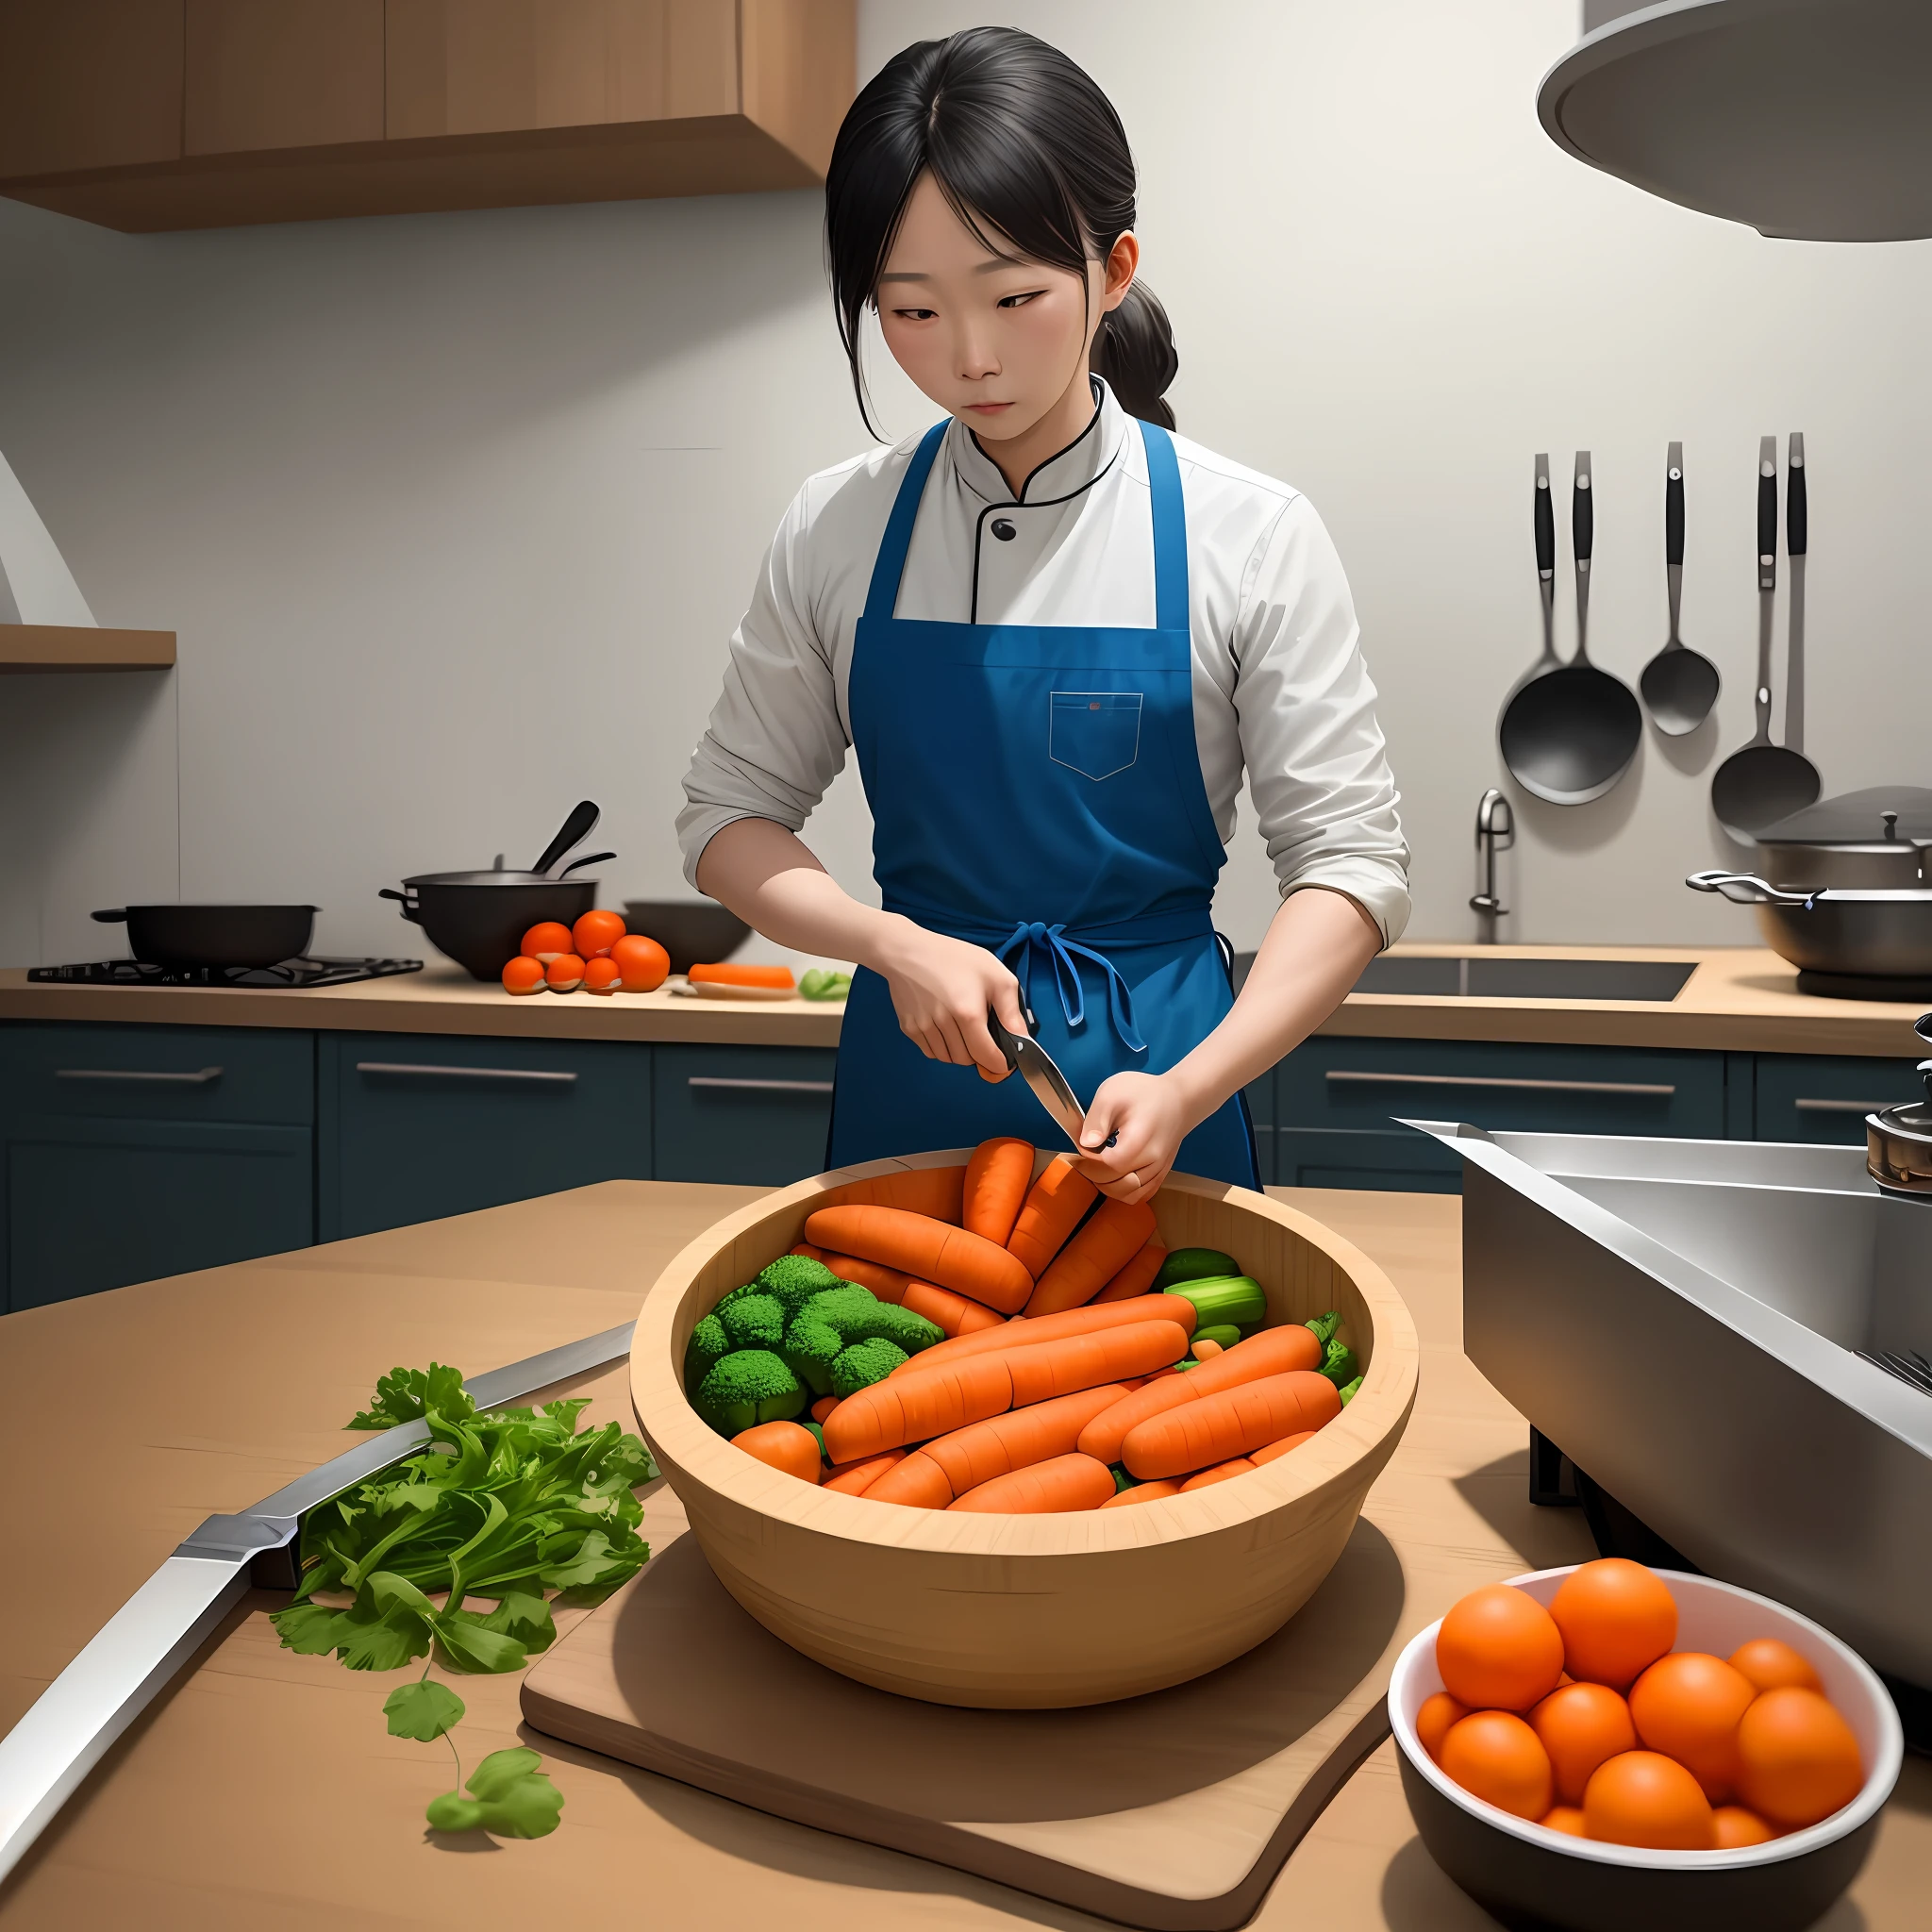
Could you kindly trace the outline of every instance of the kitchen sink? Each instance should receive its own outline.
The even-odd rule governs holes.
[[[1674,999],[1696,969],[1695,962],[1645,961],[1611,958],[1524,958],[1478,954],[1445,958],[1382,956],[1371,961],[1352,990],[1363,993],[1666,1003]]]
[[[1863,1148],[1484,1132],[1458,1123],[1410,1122],[1463,1158],[1464,1347],[1473,1363],[1578,1468],[1705,1572],[1768,1594],[1818,1619],[1898,1679],[1932,1690],[1932,1394],[1882,1364],[1932,1354],[1932,1213],[1924,1203],[1884,1197],[1865,1173]]]

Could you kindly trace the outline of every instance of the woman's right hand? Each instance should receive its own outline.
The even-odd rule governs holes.
[[[986,1023],[991,1008],[1016,1036],[1027,1034],[1016,975],[992,954],[982,947],[927,930],[908,920],[895,919],[889,938],[870,963],[886,978],[901,1029],[929,1058],[959,1066],[977,1065],[983,1078],[995,1082],[1010,1071]]]

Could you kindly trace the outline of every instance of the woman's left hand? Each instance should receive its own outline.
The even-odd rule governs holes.
[[[1182,1097],[1171,1076],[1124,1072],[1113,1074],[1101,1084],[1090,1108],[1076,1168],[1108,1195],[1132,1204],[1147,1200],[1158,1190],[1172,1169],[1189,1126]],[[1118,1137],[1113,1146],[1101,1149],[1111,1136]]]

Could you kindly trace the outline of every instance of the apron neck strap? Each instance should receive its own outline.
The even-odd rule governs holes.
[[[1158,425],[1142,421],[1139,422],[1149,475],[1156,582],[1156,628],[1166,631],[1190,629],[1185,508],[1177,460],[1170,435]]]
[[[922,438],[899,488],[876,558],[863,614],[868,621],[885,621],[892,618],[911,535],[926,480],[951,418],[934,424]]]

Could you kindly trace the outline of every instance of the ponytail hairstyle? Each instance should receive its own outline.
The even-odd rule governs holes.
[[[860,362],[860,330],[914,185],[928,171],[960,221],[991,250],[1086,276],[1090,260],[1104,258],[1136,221],[1136,171],[1123,125],[1108,97],[1088,74],[1059,50],[1022,30],[986,25],[912,45],[894,57],[858,94],[838,133],[826,178],[826,247],[840,329],[862,418],[874,428]],[[1166,313],[1149,288],[1137,278],[1119,306],[1102,318],[1091,361],[1132,415],[1172,429],[1175,419],[1163,395],[1179,366]]]

